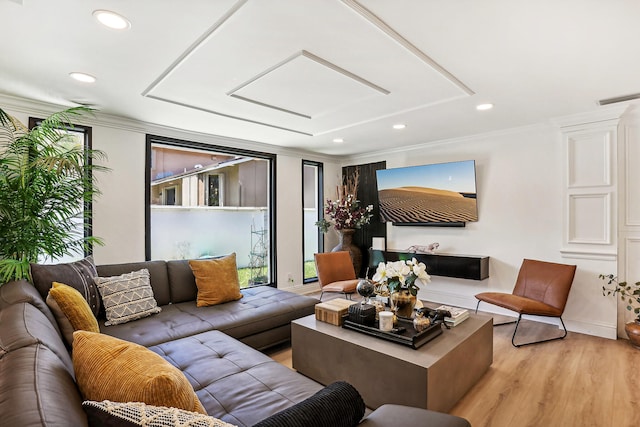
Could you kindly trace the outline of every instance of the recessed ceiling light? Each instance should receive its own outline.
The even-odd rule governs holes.
[[[123,30],[128,29],[132,26],[129,20],[123,16],[111,11],[105,10],[97,10],[93,12],[93,16],[102,24],[109,28],[119,30]]]
[[[336,143],[343,143],[344,141],[344,139],[340,138],[337,138],[333,139],[333,142]]]
[[[72,78],[78,81],[86,83],[94,83],[97,79],[93,76],[85,73],[77,72],[72,72],[68,75]]]
[[[484,103],[486,104],[480,104],[476,106],[476,109],[480,111],[482,111],[489,110],[493,108],[493,104],[489,103]]]
[[[393,127],[393,129],[397,129],[398,130],[407,128],[405,124],[395,124],[391,127]]]

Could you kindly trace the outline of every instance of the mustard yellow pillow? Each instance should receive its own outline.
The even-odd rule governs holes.
[[[182,372],[157,354],[140,345],[102,334],[77,330],[74,334],[72,358],[77,384],[84,400],[126,402],[142,402],[150,405],[172,407],[194,412],[206,413],[188,380]]]
[[[46,300],[47,304],[51,309],[57,321],[66,342],[71,346],[73,339],[73,332],[77,330],[83,330],[93,332],[99,332],[99,325],[88,303],[81,293],[74,288],[70,286],[53,281]]]
[[[198,290],[197,295],[197,307],[214,305],[230,301],[241,299],[243,295],[240,291],[236,262],[236,254],[234,253],[227,256],[216,259],[204,260],[190,260],[189,264],[193,272]]]

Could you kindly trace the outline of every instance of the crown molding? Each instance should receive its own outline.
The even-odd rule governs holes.
[[[558,117],[550,120],[551,123],[557,127],[562,128],[579,125],[602,122],[613,120],[619,120],[631,106],[627,103],[619,105],[615,105],[604,107],[599,107],[597,110]]]
[[[498,130],[452,138],[424,142],[424,143],[398,147],[368,153],[364,153],[345,156],[343,158],[344,161],[361,161],[365,159],[372,158],[376,159],[399,153],[407,154],[413,151],[418,151],[422,152],[426,149],[444,145],[452,145],[471,142],[480,139],[484,139],[515,135],[528,132],[538,132],[552,129],[547,123],[539,123],[531,125],[517,127]]]
[[[309,160],[335,162],[341,161],[339,156],[326,155],[308,151],[288,148],[266,143],[199,132],[153,123],[135,120],[127,117],[108,114],[96,110],[93,115],[81,117],[77,124],[89,126],[100,126],[142,134],[151,134],[214,145],[222,145],[254,151],[265,152],[279,155],[300,157]],[[0,104],[3,109],[35,116],[46,117],[63,109],[74,107],[71,103],[67,105],[49,103],[0,93]]]

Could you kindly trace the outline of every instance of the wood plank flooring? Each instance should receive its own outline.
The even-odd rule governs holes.
[[[633,347],[625,340],[611,340],[570,332],[564,340],[517,348],[510,345],[514,325],[494,326],[494,360],[489,370],[477,384],[460,400],[450,413],[466,418],[475,427],[521,427],[528,426],[561,427],[574,426],[613,427],[640,426],[640,350]],[[557,327],[524,320],[521,324],[524,339],[560,334]],[[291,351],[289,345],[271,350],[268,354],[277,361],[291,368]]]

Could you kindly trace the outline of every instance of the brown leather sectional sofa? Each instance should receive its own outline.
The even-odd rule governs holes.
[[[316,299],[264,286],[241,290],[244,296],[241,300],[210,307],[195,307],[197,288],[187,261],[151,261],[138,263],[97,266],[99,276],[113,276],[145,268],[149,270],[155,298],[162,309],[160,313],[124,324],[105,327],[103,318],[100,326],[101,332],[146,346],[160,355],[184,372],[209,415],[239,426],[251,426],[310,397],[324,386],[281,365],[259,351],[290,339],[290,320],[313,313]],[[46,296],[25,280],[0,285],[0,415],[3,424],[14,426],[87,426],[87,419],[82,408],[82,399],[75,383],[71,355],[65,345],[54,317],[45,301]],[[361,424],[370,427],[389,425],[469,426],[464,419],[420,409],[386,405],[371,413]]]

